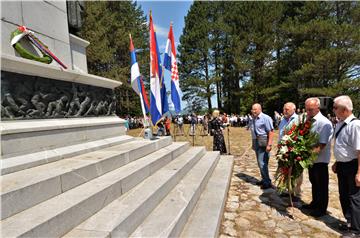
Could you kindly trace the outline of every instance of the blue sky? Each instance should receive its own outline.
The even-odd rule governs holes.
[[[187,14],[193,1],[137,1],[137,3],[142,9],[144,13],[147,17],[147,21],[149,21],[149,13],[151,9],[152,15],[156,30],[159,48],[159,49],[162,54],[165,50],[170,24],[172,21],[176,47],[176,49],[179,43],[179,39],[182,33],[184,26],[184,18]],[[170,89],[170,73],[165,69],[165,84],[168,92]],[[173,106],[169,97],[169,107],[172,111]],[[183,100],[182,105],[182,109],[186,108],[186,104]],[[161,60],[163,63],[163,55],[161,55]]]
[[[162,53],[165,49],[168,33],[171,20],[173,23],[173,27],[176,44],[176,48],[179,43],[179,39],[183,29],[184,25],[184,18],[187,14],[189,9],[193,2],[194,1],[137,1],[137,3],[142,9],[147,17],[147,20],[149,20],[149,11],[151,10],[157,34],[159,48]]]

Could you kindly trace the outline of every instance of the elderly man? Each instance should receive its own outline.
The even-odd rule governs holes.
[[[336,124],[335,133],[335,137],[334,154],[336,161],[332,168],[335,173],[337,173],[340,199],[340,201],[343,213],[347,221],[347,227],[341,227],[344,228],[350,228],[349,232],[342,237],[360,237],[360,121],[352,114],[353,106],[350,96],[340,96],[334,99],[333,111],[340,122]]]
[[[251,132],[253,140],[253,148],[256,154],[257,161],[260,171],[262,180],[256,184],[261,186],[261,188],[264,189],[270,188],[272,187],[268,169],[269,153],[271,151],[273,136],[273,122],[270,116],[266,115],[267,114],[262,113],[262,109],[260,104],[256,103],[257,104],[252,105],[252,111],[251,109],[253,119],[250,123]]]
[[[304,205],[303,208],[307,208],[312,210],[310,214],[315,217],[319,217],[325,215],[327,210],[328,202],[328,187],[329,183],[328,164],[330,161],[330,157],[331,141],[333,132],[333,128],[332,124],[326,117],[321,114],[320,109],[320,100],[317,98],[308,98],[305,102],[305,107],[307,115],[307,120],[311,120],[313,122],[312,125],[311,130],[319,135],[319,140],[318,144],[314,148],[314,150],[319,153],[317,158],[313,165],[309,170],[309,179],[312,185],[312,201],[309,205]]]
[[[279,132],[278,143],[284,135],[285,135],[286,131],[290,130],[290,129],[294,123],[297,124],[299,123],[299,117],[296,113],[296,106],[293,102],[288,102],[284,104],[283,108],[283,112],[284,116],[280,122],[279,127]],[[294,191],[296,198],[293,200],[297,200],[299,196],[300,198],[301,192],[301,185],[303,180],[303,176],[302,175],[297,179],[296,188],[295,186]],[[288,195],[286,194],[280,194],[283,195]]]

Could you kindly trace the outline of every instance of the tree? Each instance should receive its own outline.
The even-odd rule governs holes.
[[[147,76],[149,71],[148,64],[149,53],[147,48],[148,36],[148,31],[146,23],[146,18],[141,8],[137,6],[136,2],[124,1],[86,1],[85,5],[84,23],[80,36],[91,42],[87,49],[88,68],[90,73],[113,79],[124,83],[116,91],[118,102],[118,113],[123,114],[141,114],[140,102],[137,95],[132,89],[129,83],[130,77],[129,38],[129,34],[132,34],[134,45],[139,49],[144,49],[141,54],[137,54],[137,60],[139,64],[141,73]]]

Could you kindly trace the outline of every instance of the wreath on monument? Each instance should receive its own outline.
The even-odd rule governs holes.
[[[58,63],[65,69],[67,69],[67,67],[49,50],[47,46],[36,37],[33,32],[29,30],[24,26],[19,26],[17,29],[12,32],[10,38],[11,44],[19,54],[22,57],[28,59],[33,60],[44,63],[49,64],[51,63],[53,59]],[[25,38],[33,45],[40,50],[42,56],[39,56],[30,52],[21,45],[20,40],[25,37]]]

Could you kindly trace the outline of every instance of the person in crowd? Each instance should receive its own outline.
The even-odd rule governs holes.
[[[275,120],[274,125],[275,129],[278,129],[280,121],[281,121],[282,117],[277,111],[274,111],[274,122]]]
[[[203,130],[202,133],[203,135],[207,135],[209,134],[208,132],[209,116],[208,114],[205,114],[202,121]]]
[[[295,112],[296,108],[295,104],[291,102],[288,102],[284,104],[283,109],[283,117],[279,123],[279,132],[278,143],[286,133],[289,129],[290,130],[294,123],[297,124],[299,123],[299,117],[297,113]],[[294,189],[294,201],[299,200],[299,199],[301,195],[301,185],[303,180],[303,176],[301,173],[301,176],[297,179],[295,188]],[[285,194],[280,194],[283,195],[287,195]]]
[[[319,135],[319,140],[318,144],[314,146],[314,151],[318,153],[317,158],[313,165],[309,169],[309,179],[312,186],[312,200],[310,204],[303,205],[303,208],[307,209],[311,209],[310,215],[314,217],[320,217],[326,214],[328,203],[329,198],[328,193],[329,182],[328,165],[330,161],[331,137],[332,139],[333,129],[332,124],[320,111],[320,102],[319,98],[314,97],[308,98],[305,102],[306,115],[306,120],[311,120],[312,122],[311,130]]]
[[[180,114],[177,118],[177,123],[179,130],[180,135],[184,135],[184,130],[183,128],[184,120],[183,118]]]
[[[158,129],[157,134],[159,136],[164,136],[165,134],[164,120],[162,117],[157,124]]]
[[[256,103],[252,105],[252,119],[249,125],[250,130],[251,128],[251,133],[253,141],[253,150],[255,151],[258,165],[259,167],[262,179],[257,185],[261,185],[261,188],[263,189],[272,188],[271,180],[269,174],[268,168],[269,154],[271,150],[272,146],[273,136],[274,132],[273,121],[271,117],[266,114],[262,112],[262,108],[260,104]]]
[[[165,125],[166,135],[169,136],[171,135],[170,131],[171,127],[171,122],[170,118],[166,116],[165,119]]]
[[[213,151],[220,151],[220,154],[226,154],[227,152],[224,138],[223,131],[224,125],[220,117],[220,113],[219,110],[214,110],[212,115],[213,117],[211,121],[209,123],[210,135],[214,136],[213,137]]]
[[[337,174],[340,199],[342,210],[348,224],[338,227],[343,230],[347,230],[343,237],[360,237],[360,120],[355,117],[352,112],[353,108],[352,100],[349,96],[343,95],[334,99],[333,111],[339,120],[336,126],[334,138],[335,141],[334,146],[334,154],[336,161],[332,167],[333,172]]]
[[[195,135],[196,130],[197,118],[196,114],[194,113],[193,113],[190,118],[190,134],[191,136]]]

